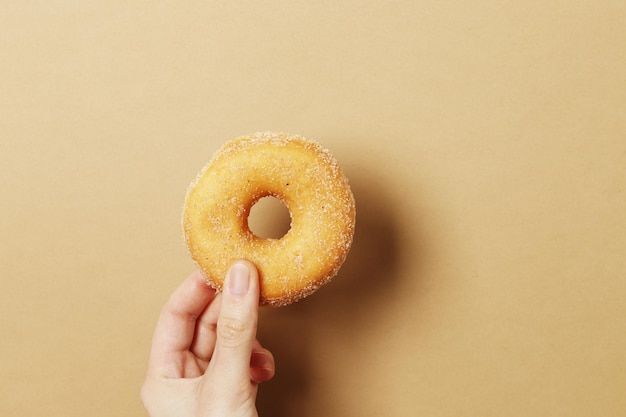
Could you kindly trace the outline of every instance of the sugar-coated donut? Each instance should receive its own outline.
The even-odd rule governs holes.
[[[244,258],[254,263],[259,270],[261,286],[260,304],[278,306],[290,304],[312,293],[336,275],[351,247],[355,226],[355,201],[347,179],[332,154],[316,142],[297,136],[273,132],[264,132],[238,138],[226,144],[216,152],[189,188],[185,200],[183,216],[183,231],[190,254],[206,276],[209,284],[221,291],[227,269],[234,260]],[[261,239],[249,230],[248,223],[249,210],[259,199],[267,196],[279,198],[289,210],[291,217],[291,228],[281,239]]]

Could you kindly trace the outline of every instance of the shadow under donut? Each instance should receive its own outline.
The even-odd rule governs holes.
[[[260,415],[279,417],[302,415],[305,410],[313,405],[312,389],[316,374],[314,369],[316,345],[327,341],[320,341],[316,330],[322,325],[333,327],[332,331],[350,336],[357,334],[359,326],[368,326],[368,316],[384,306],[379,300],[392,294],[397,274],[399,251],[399,226],[394,208],[397,204],[381,182],[380,177],[369,177],[376,173],[355,172],[345,169],[356,201],[356,230],[351,250],[337,277],[309,297],[294,304],[276,309],[262,308],[259,324],[259,338],[264,345],[273,352],[276,360],[276,375],[273,380],[261,385],[257,405]]]

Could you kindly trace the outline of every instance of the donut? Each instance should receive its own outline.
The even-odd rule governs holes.
[[[189,187],[185,199],[182,222],[185,241],[191,257],[203,272],[209,285],[221,291],[223,280],[230,265],[236,259],[247,259],[257,266],[260,278],[260,305],[285,306],[310,295],[335,276],[349,253],[355,229],[355,201],[347,179],[333,155],[318,143],[300,136],[276,132],[263,132],[237,138],[227,143],[217,151]],[[277,239],[257,237],[248,227],[248,217],[252,206],[260,199],[268,196],[277,197],[288,208],[291,218],[290,228],[285,235]]]

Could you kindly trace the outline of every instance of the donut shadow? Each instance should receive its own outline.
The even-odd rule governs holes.
[[[399,230],[398,217],[394,210],[397,204],[380,181],[368,176],[376,173],[352,172],[346,170],[356,202],[356,226],[354,239],[351,250],[338,275],[328,284],[309,297],[294,304],[276,309],[268,308],[262,310],[259,322],[259,337],[262,343],[273,352],[276,362],[276,375],[273,380],[261,385],[257,403],[259,414],[283,417],[302,414],[305,409],[313,407],[312,401],[326,401],[319,394],[326,388],[310,385],[320,380],[313,364],[319,362],[314,358],[320,326],[331,327],[329,334],[346,334],[345,339],[333,342],[353,344],[349,338],[358,333],[358,329],[369,324],[368,317],[378,309],[384,308],[384,303],[376,302],[391,295],[396,284],[399,255]]]
[[[311,316],[332,318],[332,325],[337,326],[349,325],[352,330],[356,326],[369,324],[360,319],[366,311],[371,311],[378,300],[389,296],[393,291],[397,272],[400,250],[398,217],[394,210],[398,203],[386,191],[384,187],[364,176],[347,172],[351,179],[351,188],[355,197],[357,210],[354,240],[349,254],[338,274],[332,281],[310,297],[292,306],[293,310],[302,310]]]
[[[292,314],[280,312],[288,307],[276,309],[265,307],[260,312],[258,336],[263,346],[271,351],[276,361],[276,373],[273,379],[260,385],[257,400],[257,408],[260,416],[289,417],[302,414],[302,407],[306,405],[310,389],[310,338],[306,323],[307,319],[299,314]]]

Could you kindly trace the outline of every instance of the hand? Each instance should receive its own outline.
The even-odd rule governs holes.
[[[223,292],[218,294],[206,284],[204,277],[198,272],[191,274],[172,295],[163,308],[154,333],[147,374],[141,393],[143,403],[151,417],[236,417],[258,416],[255,404],[258,384],[274,377],[275,366],[272,354],[261,346],[256,337],[259,296],[258,272],[251,263],[241,260],[232,264],[225,280]]]

